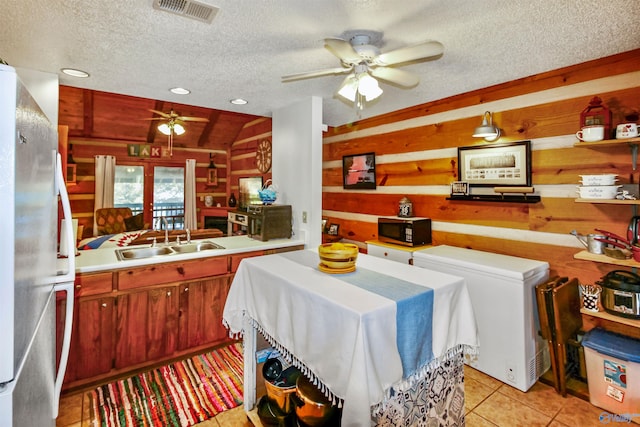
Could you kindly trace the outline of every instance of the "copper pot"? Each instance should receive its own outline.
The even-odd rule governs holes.
[[[300,375],[297,380],[296,385],[296,393],[292,397],[295,404],[295,412],[297,417],[305,426],[312,427],[318,427],[327,425],[333,420],[337,407],[331,404],[327,397],[314,385],[310,381],[306,376]]]

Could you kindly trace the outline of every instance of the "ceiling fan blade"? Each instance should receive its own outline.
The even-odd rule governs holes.
[[[294,74],[282,76],[282,82],[286,82],[303,79],[322,76],[334,74],[340,74],[351,71],[353,67],[341,67],[337,68],[334,68]]]
[[[413,87],[419,83],[419,77],[412,73],[403,70],[392,68],[383,67],[379,67],[371,70],[372,76],[388,82],[394,83],[406,87]]]
[[[359,63],[363,60],[362,58],[349,42],[342,39],[336,38],[325,38],[325,48],[326,48],[343,62],[349,64],[355,64]]]
[[[205,118],[197,117],[179,116],[175,118],[178,120],[186,121],[205,122],[209,122],[209,119]]]
[[[386,66],[421,59],[429,58],[441,55],[444,51],[444,48],[442,44],[436,41],[428,41],[425,42],[381,54],[376,57],[374,62],[378,65]]]
[[[170,114],[165,113],[161,111],[152,109],[147,109],[150,111],[163,117],[164,118],[169,118],[171,117]]]
[[[139,120],[146,120],[150,121],[159,120],[167,120],[167,118],[161,117],[156,117],[152,118],[143,118]]]

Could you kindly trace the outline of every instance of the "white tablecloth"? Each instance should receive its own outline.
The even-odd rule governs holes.
[[[317,269],[318,253],[307,250],[245,259],[239,266],[226,301],[223,318],[232,336],[243,332],[245,314],[264,332],[298,360],[336,396],[344,400],[342,426],[370,426],[372,406],[381,403],[391,387],[403,384],[401,363],[396,344],[396,302],[341,281],[341,275],[326,274]],[[463,278],[407,265],[371,256],[360,254],[356,266],[434,289],[432,346],[435,359],[446,357],[447,351],[461,345],[478,347],[477,329],[469,295]]]

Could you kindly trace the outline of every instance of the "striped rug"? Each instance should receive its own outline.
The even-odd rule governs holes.
[[[92,426],[109,427],[166,427],[182,427],[191,426],[211,418],[221,412],[238,406],[242,403],[243,393],[243,356],[241,344],[236,343],[217,350],[99,387],[90,392]]]

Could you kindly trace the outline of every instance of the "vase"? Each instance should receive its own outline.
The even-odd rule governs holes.
[[[236,199],[234,193],[231,193],[231,196],[229,197],[228,204],[229,207],[235,207],[236,205]]]

